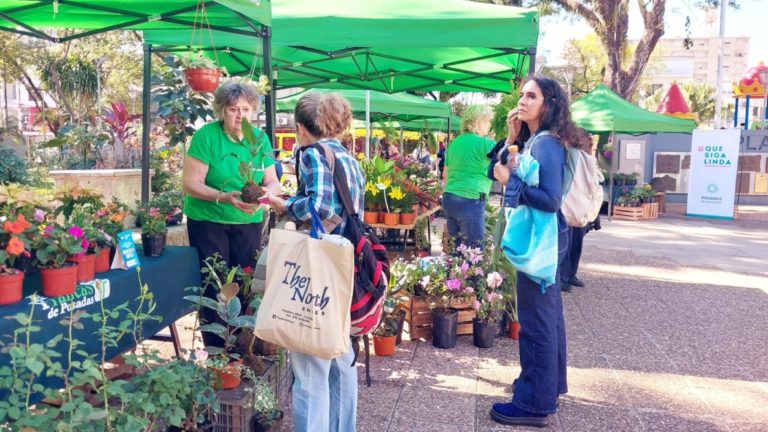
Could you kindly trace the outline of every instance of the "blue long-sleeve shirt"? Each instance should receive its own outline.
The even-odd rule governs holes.
[[[508,207],[516,207],[521,204],[526,205],[545,212],[557,213],[559,231],[567,230],[567,224],[560,210],[562,198],[562,188],[566,154],[565,148],[556,137],[549,135],[539,136],[532,148],[532,155],[539,163],[539,187],[528,186],[514,173],[510,175],[507,185],[504,198],[504,205]],[[536,137],[532,137],[525,147],[530,147]]]

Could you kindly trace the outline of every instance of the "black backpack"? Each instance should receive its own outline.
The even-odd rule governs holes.
[[[364,223],[355,211],[349,191],[349,183],[344,169],[335,169],[336,157],[332,149],[324,143],[317,143],[300,149],[303,151],[311,146],[324,153],[333,174],[334,190],[338,193],[343,205],[341,218],[346,221],[344,230],[341,234],[351,242],[355,248],[354,255],[355,274],[354,279],[354,288],[350,310],[351,320],[350,336],[356,338],[370,334],[380,325],[382,319],[384,303],[390,274],[389,263],[385,247],[380,242],[373,229]],[[298,179],[300,155],[297,155],[296,170]]]

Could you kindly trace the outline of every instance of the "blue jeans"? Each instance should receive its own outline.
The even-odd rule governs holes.
[[[518,316],[521,328],[519,338],[519,345],[521,372],[515,383],[512,404],[518,408],[536,414],[550,414],[556,412],[557,395],[567,393],[566,360],[566,339],[560,285],[560,270],[558,265],[556,283],[547,287],[545,294],[541,294],[540,286],[523,273],[518,272]],[[559,233],[558,244],[558,259],[560,263],[568,249],[570,231],[566,230]]]
[[[295,379],[292,390],[292,400],[294,432],[356,432],[356,421],[358,386],[356,366],[351,364],[355,354],[351,347],[348,352],[332,360],[327,360],[301,353],[291,352],[290,359]]]
[[[454,246],[457,247],[461,244],[465,244],[470,247],[483,247],[483,242],[485,231],[485,201],[479,199],[470,199],[462,197],[449,193],[444,193],[443,198],[443,211],[447,221],[447,225],[448,233],[454,241]]]

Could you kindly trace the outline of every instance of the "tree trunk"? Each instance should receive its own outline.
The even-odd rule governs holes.
[[[552,0],[567,11],[581,16],[594,30],[607,53],[608,61],[606,65],[603,79],[605,84],[619,95],[626,99],[630,97],[635,90],[651,55],[658,41],[664,33],[664,26],[663,19],[666,0],[637,0],[638,6],[643,19],[644,32],[626,71],[621,64],[626,55],[629,6],[629,0],[594,0],[589,2],[576,0]]]

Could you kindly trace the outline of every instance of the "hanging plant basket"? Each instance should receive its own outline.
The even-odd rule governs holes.
[[[221,77],[221,69],[196,68],[190,68],[183,71],[188,84],[193,91],[206,93],[215,91],[219,84]]]

